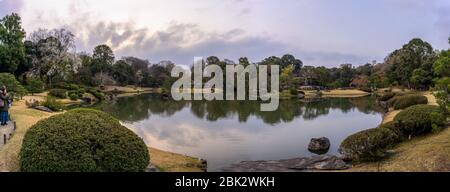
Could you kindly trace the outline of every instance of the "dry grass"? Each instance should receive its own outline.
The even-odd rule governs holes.
[[[390,111],[388,112],[384,115],[382,124],[383,124],[393,121],[396,115],[402,111],[400,110],[392,110],[394,111]]]
[[[427,97],[428,101],[428,103],[429,105],[433,105],[438,106],[437,100],[435,96],[430,92],[426,92],[422,94],[426,97]]]
[[[20,101],[14,102],[13,106],[10,110],[11,115],[13,120],[17,122],[17,127],[16,131],[10,141],[4,146],[0,150],[0,172],[19,171],[18,155],[22,145],[22,141],[25,134],[30,127],[37,122],[42,119],[47,118],[58,113],[48,113],[35,110],[27,108],[24,99]],[[35,97],[26,97],[30,99]]]
[[[160,171],[167,172],[201,172],[203,171],[203,167],[200,160],[196,158],[186,156],[178,154],[167,152],[152,148],[149,148],[150,154],[151,163],[157,167]]]

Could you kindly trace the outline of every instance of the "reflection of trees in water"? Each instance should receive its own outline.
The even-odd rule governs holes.
[[[188,102],[182,101],[178,102],[170,101],[163,101],[158,97],[154,95],[137,95],[139,96],[119,98],[118,100],[103,103],[99,105],[95,106],[95,108],[105,111],[111,114],[117,118],[123,121],[131,121],[129,122],[139,121],[147,118],[154,114],[166,116],[171,116],[177,112],[181,110],[188,105]]]
[[[198,118],[205,119],[209,121],[214,121],[237,116],[239,121],[245,123],[252,116],[261,119],[266,123],[273,124],[284,122],[291,122],[296,118],[301,117],[307,120],[311,120],[323,115],[327,115],[332,109],[337,109],[342,110],[345,114],[355,109],[366,114],[377,112],[382,112],[381,108],[376,108],[375,99],[370,97],[360,98],[349,98],[325,99],[307,102],[296,100],[281,100],[278,110],[271,112],[260,112],[260,102],[256,101],[213,101],[209,102],[205,101],[166,101],[162,100],[156,95],[139,95],[141,96],[121,98],[114,102],[101,104],[98,108],[107,112],[124,121],[137,121],[145,119],[154,114],[161,115],[169,117],[186,107],[190,107],[190,111]]]

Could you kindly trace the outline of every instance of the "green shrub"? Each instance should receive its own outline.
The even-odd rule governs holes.
[[[9,73],[0,73],[0,86],[4,85],[6,86],[8,91],[12,96],[16,96],[20,98],[23,96],[24,96],[27,94],[27,90],[23,87],[15,77],[15,76]]]
[[[65,89],[52,89],[49,91],[49,95],[57,98],[63,99],[67,98],[67,90]]]
[[[59,82],[55,84],[52,84],[54,85],[50,88],[64,89],[67,89],[68,84],[65,82]]]
[[[75,94],[73,93],[69,95],[70,100],[75,101],[79,99],[80,98],[78,94]]]
[[[372,89],[369,87],[360,87],[359,90],[370,93],[372,92]]]
[[[87,92],[85,90],[84,88],[80,88],[76,90],[72,90],[68,92],[69,98],[71,94],[72,95],[77,95],[79,99],[80,98],[84,96],[82,95]]]
[[[36,93],[42,93],[44,90],[44,82],[37,78],[31,78],[26,81],[27,85],[26,88],[29,92],[33,94]]]
[[[62,110],[64,106],[63,105],[63,104],[57,101],[56,98],[55,98],[51,96],[47,96],[46,100],[42,103],[42,105],[52,110],[53,111],[58,111]]]
[[[444,128],[443,124],[444,125],[447,119],[447,116],[445,112],[440,109],[439,111],[435,111],[430,114],[431,121],[432,125],[432,132],[435,133],[442,131]]]
[[[404,109],[411,106],[421,104],[427,104],[428,102],[428,98],[422,95],[404,95],[406,96],[401,96],[396,98],[393,104],[393,106],[395,110]]]
[[[90,89],[86,92],[90,93],[99,100],[104,100],[105,98],[105,94],[102,92],[96,89]]]
[[[433,129],[433,125],[440,126],[444,124],[446,119],[445,115],[442,114],[437,106],[425,105],[416,105],[411,107],[407,108],[399,113],[394,119],[395,126],[403,135],[412,136],[416,136],[427,133],[431,132]]]
[[[71,84],[67,85],[66,89],[69,90],[79,90],[80,88],[78,85],[74,84]]]
[[[293,88],[291,89],[290,90],[290,94],[294,96],[300,95],[299,94],[299,93],[297,89]]]
[[[395,95],[396,94],[392,92],[388,92],[386,93],[385,93],[378,98],[379,101],[387,101],[394,97]]]
[[[24,137],[23,144],[19,155],[20,161],[20,170],[26,172],[137,172],[144,171],[148,165],[150,159],[147,147],[141,138],[140,138],[130,130],[120,124],[118,120],[103,112],[89,109],[78,109],[59,115],[57,115],[41,121],[31,127]]]
[[[377,160],[385,156],[386,150],[394,145],[399,142],[400,136],[393,131],[382,127],[359,132],[348,137],[342,142],[340,146],[339,151],[344,157],[346,159],[350,159],[357,162],[364,161],[372,161]]]
[[[82,85],[72,84],[71,84],[64,82],[60,82],[56,84],[52,87],[54,88],[61,89],[65,89],[70,91],[71,90],[78,90],[82,87],[83,87]]]

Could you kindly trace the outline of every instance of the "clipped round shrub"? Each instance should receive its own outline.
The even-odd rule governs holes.
[[[143,140],[130,130],[120,124],[118,120],[103,112],[89,109],[77,109],[41,121],[31,127],[24,137],[23,144],[19,155],[21,171],[28,172],[140,172],[145,170],[149,163],[149,155],[148,150]]]
[[[105,100],[106,97],[104,93],[96,89],[90,89],[86,91],[91,94],[96,98],[99,100]]]
[[[71,90],[79,90],[80,88],[78,85],[74,84],[68,84],[66,88],[66,89]]]
[[[75,101],[79,99],[80,98],[78,94],[74,93],[73,93],[69,95],[70,100]]]
[[[411,106],[421,104],[427,104],[428,102],[428,98],[422,95],[404,95],[406,96],[401,96],[396,98],[394,104],[393,102],[393,106],[395,110],[404,109]]]
[[[399,138],[399,141],[402,141],[406,139],[406,137],[403,133],[399,127],[398,129],[397,123],[394,121],[390,121],[392,122],[385,123],[379,126],[379,128],[386,129],[390,130],[391,131],[396,134]]]
[[[67,90],[65,89],[52,89],[49,91],[49,95],[57,98],[63,99],[67,98]]]
[[[293,88],[291,89],[290,90],[290,94],[294,96],[300,95],[299,94],[299,93],[297,89]]]
[[[77,90],[74,90],[68,91],[69,98],[70,96],[70,95],[74,94],[78,96],[78,98],[81,98],[82,97],[84,93],[85,93],[87,92],[83,89],[81,88]]]
[[[344,157],[344,159],[351,160],[356,162],[367,161],[374,161],[379,159],[385,156],[386,149],[394,145],[399,142],[400,138],[395,132],[385,128],[381,127],[359,132],[348,137],[342,142],[340,146],[339,151]]]
[[[50,96],[47,96],[45,101],[41,104],[44,106],[48,108],[53,111],[61,111],[64,107],[64,106],[61,102],[57,101],[54,97]]]
[[[400,112],[394,119],[395,126],[403,135],[412,136],[416,136],[427,133],[432,132],[433,126],[442,126],[445,122],[445,116],[440,111],[438,106],[424,105],[414,105]]]
[[[396,94],[392,92],[389,92],[385,93],[378,98],[379,101],[387,101],[395,96]]]

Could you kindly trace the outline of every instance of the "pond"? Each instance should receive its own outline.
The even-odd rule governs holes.
[[[260,104],[256,101],[215,101],[211,102],[201,101],[164,101],[156,94],[144,94],[139,96],[119,98],[115,101],[99,104],[95,108],[105,111],[120,119],[122,123],[144,139],[149,146],[168,151],[201,158],[208,160],[208,171],[215,171],[231,164],[243,161],[268,160],[275,160],[310,156],[315,155],[308,151],[307,147],[311,138],[328,137],[331,142],[331,147],[327,154],[337,155],[340,143],[348,136],[359,131],[378,126],[382,120],[382,110],[376,107],[374,97],[325,99],[317,100],[281,100],[279,110],[272,112],[260,112]]]

